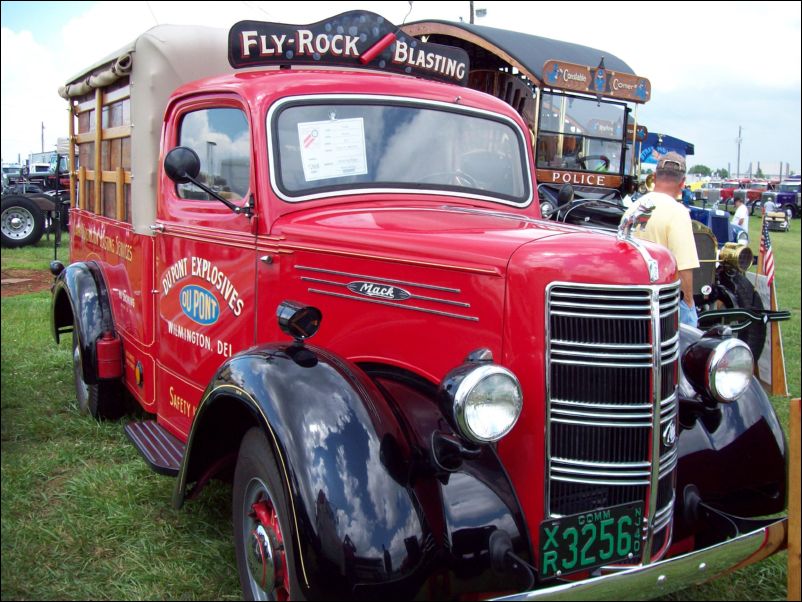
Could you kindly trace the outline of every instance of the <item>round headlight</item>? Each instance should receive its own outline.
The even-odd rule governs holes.
[[[707,372],[710,393],[720,402],[732,402],[745,392],[749,385],[753,372],[753,356],[748,346],[742,341],[738,339],[728,339],[719,344],[710,356]]]
[[[523,400],[520,384],[512,372],[500,366],[494,365],[482,365],[473,369],[464,376],[453,395],[454,413],[455,422],[462,435],[476,443],[487,443],[499,440],[513,428],[521,412]]]

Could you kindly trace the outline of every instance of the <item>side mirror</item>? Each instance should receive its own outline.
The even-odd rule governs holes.
[[[180,146],[169,151],[164,160],[164,166],[165,172],[169,178],[178,184],[186,184],[197,178],[200,172],[200,160],[196,152],[189,148]]]

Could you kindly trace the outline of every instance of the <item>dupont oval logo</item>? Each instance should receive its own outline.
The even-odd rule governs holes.
[[[208,325],[213,324],[217,321],[220,311],[219,303],[214,295],[210,292],[202,287],[195,285],[189,285],[182,288],[180,292],[180,303],[183,313],[192,320],[197,323],[203,325]]]
[[[363,281],[356,281],[348,284],[347,288],[352,292],[363,296],[380,299],[396,301],[402,301],[410,298],[411,294],[407,291],[403,289],[389,285]]]

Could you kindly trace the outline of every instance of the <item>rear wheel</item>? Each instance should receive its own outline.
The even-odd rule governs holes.
[[[9,247],[19,247],[34,244],[40,240],[44,231],[45,219],[44,214],[32,200],[20,195],[7,195],[2,201],[2,205],[0,217],[0,231],[2,235],[2,246]]]
[[[254,427],[246,433],[241,444],[234,477],[232,506],[234,534],[238,571],[243,594],[245,600],[298,600],[303,599],[298,580],[287,495],[271,448],[261,428]]]
[[[98,380],[96,384],[88,384],[84,378],[83,363],[84,362],[78,335],[74,328],[72,351],[73,367],[77,404],[81,412],[90,415],[98,420],[114,420],[120,418],[125,412],[125,403],[122,388],[118,380]]]

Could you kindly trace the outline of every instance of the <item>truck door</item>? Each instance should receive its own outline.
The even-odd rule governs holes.
[[[158,355],[156,380],[158,419],[163,426],[176,434],[186,436],[204,389],[222,363],[233,354],[254,344],[255,220],[234,212],[218,200],[192,184],[177,185],[166,176],[160,163],[161,186],[157,215],[156,281],[157,285],[156,330]],[[217,95],[175,103],[169,111],[165,133],[164,153],[179,145],[193,149],[200,158],[200,181],[238,206],[245,206],[255,188],[250,114],[246,105],[234,96]]]

